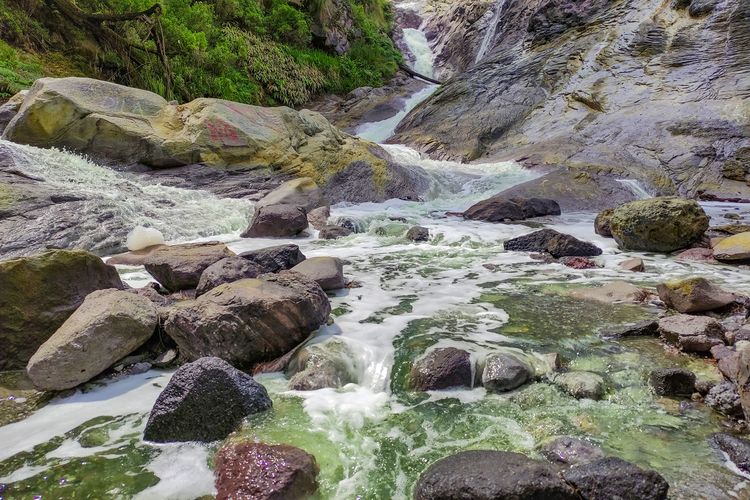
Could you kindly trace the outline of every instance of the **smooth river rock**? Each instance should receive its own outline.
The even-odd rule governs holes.
[[[322,256],[306,259],[292,268],[292,271],[302,274],[318,283],[324,291],[343,289],[346,285],[343,273],[343,262],[339,258]]]
[[[704,316],[693,316],[685,314],[679,314],[659,319],[659,333],[668,342],[685,352],[708,353],[713,346],[723,344],[724,329],[718,321],[712,318]]]
[[[174,374],[167,385],[158,397],[151,411],[144,432],[144,440],[163,443],[188,441],[209,442],[220,440],[225,438],[238,427],[247,416],[270,409],[273,406],[265,388],[250,376],[238,370],[224,360],[214,357],[204,357],[180,367]]]
[[[0,359],[0,371],[23,369],[33,354],[73,313],[90,293],[100,289],[123,288],[123,284],[115,268],[104,263],[99,257],[81,250],[51,250],[29,257],[0,261]]]
[[[506,392],[517,388],[529,381],[532,377],[534,373],[530,366],[513,355],[501,353],[489,355],[485,361],[485,366],[482,375],[482,385],[490,392]]]
[[[282,204],[276,204],[257,207],[252,220],[249,226],[240,236],[244,238],[263,237],[293,237],[298,235],[308,228],[307,214],[304,208],[296,205]]]
[[[229,283],[247,278],[256,278],[265,271],[252,262],[239,256],[233,256],[224,258],[212,264],[202,272],[196,290],[196,296],[199,296],[220,285],[225,283]]]
[[[244,258],[257,265],[265,272],[275,273],[284,270],[289,270],[306,259],[305,255],[300,251],[299,246],[292,244],[284,244],[241,253],[240,257]]]
[[[602,398],[605,392],[605,386],[604,379],[596,373],[583,371],[568,372],[553,374],[550,378],[553,383],[572,396],[578,399],[589,399],[598,400]]]
[[[713,255],[717,260],[727,262],[733,262],[750,260],[750,232],[746,232],[730,236],[720,241],[713,249]]]
[[[196,288],[204,271],[210,266],[218,261],[235,254],[222,243],[211,242],[207,243],[191,243],[159,247],[147,256],[144,262],[144,267],[162,286],[171,292]]]
[[[27,372],[35,386],[43,390],[63,390],[73,388],[95,377],[141,346],[154,334],[158,321],[157,309],[147,298],[122,290],[111,289],[95,291],[89,294],[81,305],[45,343],[32,356],[27,366]]]
[[[720,288],[701,277],[696,277],[687,279],[670,281],[657,285],[657,291],[661,300],[668,306],[682,313],[693,313],[709,311],[727,306],[735,301],[735,295]]]
[[[552,199],[540,198],[508,198],[501,193],[488,199],[479,202],[473,205],[463,213],[464,218],[489,222],[517,221],[540,216],[553,215],[561,215],[560,205]]]
[[[562,476],[584,499],[597,500],[627,499],[650,500],[666,500],[668,496],[669,485],[663,477],[655,471],[645,470],[627,461],[614,457],[607,457],[588,463],[572,467],[562,472]]]
[[[434,349],[413,364],[410,374],[410,387],[416,391],[440,390],[455,387],[473,387],[472,375],[473,371],[471,358],[469,352],[452,347]]]

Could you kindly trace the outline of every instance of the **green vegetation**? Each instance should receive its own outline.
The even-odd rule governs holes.
[[[320,93],[343,93],[360,86],[379,86],[396,71],[400,56],[390,40],[391,12],[388,0],[218,0],[164,0],[161,14],[124,21],[106,22],[102,25],[117,34],[118,48],[84,21],[80,22],[56,9],[57,1],[25,0],[0,0],[0,97],[8,97],[41,76],[85,75],[147,89],[184,102],[200,97],[215,97],[255,104],[300,106]],[[153,0],[78,0],[73,7],[87,13],[119,14],[144,11],[153,5]],[[326,46],[325,34],[330,32],[349,41],[348,50],[341,54]],[[161,57],[160,39],[169,65],[167,70]]]

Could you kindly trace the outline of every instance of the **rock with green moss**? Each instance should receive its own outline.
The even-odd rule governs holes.
[[[735,295],[720,288],[700,276],[687,279],[670,281],[657,285],[657,291],[661,300],[669,307],[673,308],[681,313],[694,313],[714,310],[729,305],[735,301]]]
[[[610,219],[610,230],[619,247],[626,250],[669,252],[688,247],[700,239],[708,228],[709,218],[698,203],[692,200],[673,197],[660,197],[631,202],[616,208]]]
[[[714,258],[721,261],[732,262],[750,260],[750,232],[743,232],[724,239],[714,246],[713,251]]]
[[[0,353],[0,371],[24,368],[35,351],[67,320],[90,293],[96,290],[111,288],[124,288],[115,268],[104,263],[99,257],[81,250],[52,250],[30,257],[14,259],[0,262]]]
[[[337,388],[355,381],[353,374],[354,368],[351,362],[353,358],[347,346],[342,340],[332,339],[325,342],[306,346],[296,352],[286,369],[286,373],[290,377],[289,388],[293,390],[315,390],[328,387]]]
[[[598,400],[602,398],[605,392],[605,383],[603,378],[596,373],[584,371],[574,371],[570,372],[554,374],[551,379],[553,383],[577,399],[589,399]]]

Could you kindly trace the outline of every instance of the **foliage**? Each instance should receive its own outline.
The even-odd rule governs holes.
[[[140,46],[151,52],[137,51],[137,65],[120,52],[97,46],[91,35],[71,26],[59,27],[59,16],[38,0],[0,0],[0,37],[12,45],[38,54],[41,59],[46,59],[48,53],[62,54],[78,65],[85,74],[147,89],[184,102],[199,97],[216,97],[254,104],[299,106],[321,93],[344,93],[360,86],[379,86],[396,71],[401,57],[388,36],[391,24],[389,0],[309,0],[301,4],[294,0],[163,0],[159,25],[136,20],[117,24],[117,32],[135,46]],[[344,54],[338,55],[326,49],[322,38],[314,36],[316,20],[325,19],[320,9],[342,7],[349,10],[353,22],[347,33],[352,48]],[[12,54],[0,60],[0,92],[7,93],[26,86],[41,73],[46,73],[46,65],[33,67],[18,57],[20,53],[3,44]],[[132,12],[146,10],[154,0],[76,0],[79,7],[86,12]],[[172,93],[167,95],[168,87],[163,64],[156,55],[155,30],[162,30],[171,72]],[[63,52],[48,41],[56,37],[72,41]]]
[[[13,95],[19,91],[30,86],[36,78],[42,77],[42,68],[40,64],[31,58],[23,57],[13,48],[0,39],[0,98],[7,98]]]

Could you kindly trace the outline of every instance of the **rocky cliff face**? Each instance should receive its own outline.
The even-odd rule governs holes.
[[[521,160],[530,165],[566,166],[601,173],[625,175],[645,181],[659,192],[695,195],[703,191],[746,197],[750,190],[746,184],[750,155],[750,4],[744,0],[579,0],[507,0],[498,24],[494,45],[488,56],[448,82],[403,121],[393,141],[413,145],[435,157],[470,160],[486,157]]]

